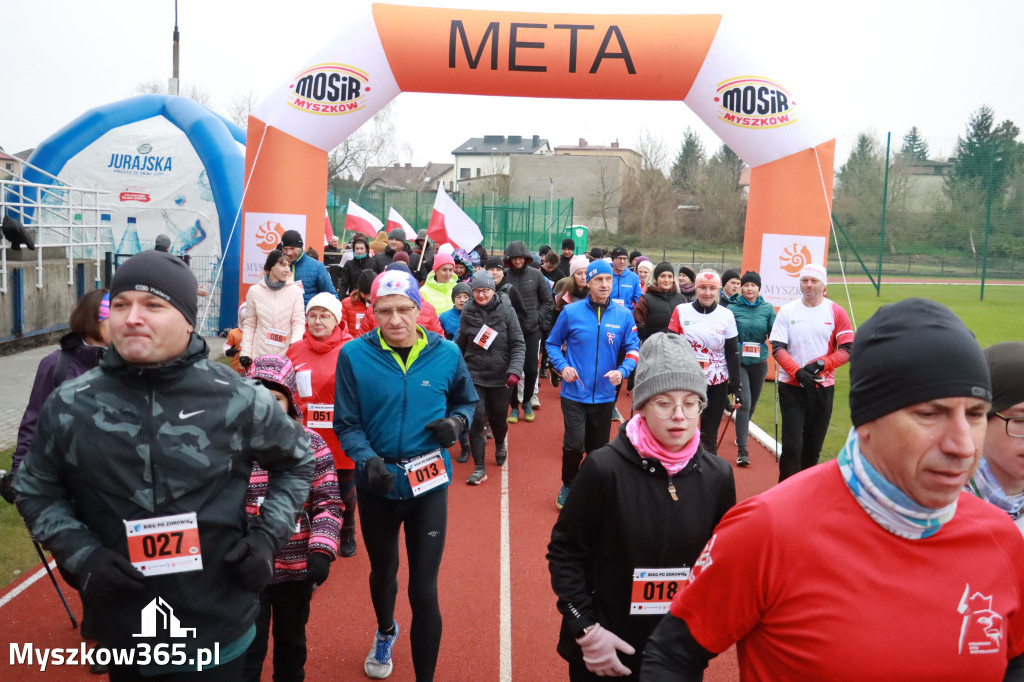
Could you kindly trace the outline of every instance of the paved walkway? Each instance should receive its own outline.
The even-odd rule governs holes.
[[[37,367],[41,359],[59,347],[55,344],[5,356],[0,356],[0,450],[15,446],[17,441],[17,433],[23,413],[28,403]],[[223,339],[216,337],[206,337],[210,348],[210,359],[216,359],[222,355]]]

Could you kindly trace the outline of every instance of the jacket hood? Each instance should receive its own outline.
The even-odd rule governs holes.
[[[294,418],[300,418],[302,413],[299,406],[296,381],[292,362],[289,358],[276,355],[263,355],[255,358],[248,372],[247,377],[276,390],[280,391],[289,398],[289,414]]]
[[[524,257],[527,265],[532,262],[534,257],[523,241],[516,240],[509,243],[506,247],[504,253],[504,261],[506,266],[511,267],[511,259],[518,257]]]

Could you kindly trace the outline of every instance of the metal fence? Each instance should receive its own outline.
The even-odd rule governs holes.
[[[502,203],[494,203],[484,196],[470,197],[454,192],[452,197],[480,228],[483,235],[483,245],[489,252],[500,251],[512,240],[522,240],[534,251],[545,243],[557,249],[562,237],[569,236],[574,208],[572,199],[535,199],[531,197]],[[425,229],[429,224],[436,192],[425,192],[386,190],[351,190],[334,194],[328,201],[328,213],[336,234],[341,235],[349,199],[376,216],[385,223],[392,207],[415,229]]]
[[[197,332],[204,336],[215,336],[223,331],[219,326],[223,278],[217,276],[221,261],[220,256],[192,256],[187,254],[181,257],[189,266],[197,281],[201,294],[197,291],[198,303]],[[105,286],[109,288],[109,283],[118,265],[135,254],[107,254],[104,278]]]

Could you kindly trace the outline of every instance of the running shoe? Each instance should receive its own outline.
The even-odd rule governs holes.
[[[541,408],[541,402],[538,395],[535,393],[532,397],[530,402],[530,406],[535,409]]]
[[[507,419],[507,423],[518,423],[519,419],[519,412],[518,408],[512,408],[510,413]]]
[[[523,417],[526,422],[533,422],[535,418],[533,407],[528,403],[523,405]]]
[[[374,643],[364,662],[364,671],[367,676],[373,679],[384,679],[391,675],[393,669],[392,656],[393,643],[398,638],[399,628],[395,622],[393,635],[384,635],[378,630],[375,635]]]
[[[560,490],[557,496],[556,501],[556,508],[560,510],[563,508],[565,502],[570,490],[568,486],[563,485]]]
[[[342,528],[341,533],[341,537],[339,542],[338,555],[346,558],[354,556],[356,553],[355,531],[353,526],[352,528]]]
[[[550,372],[548,377],[550,382],[553,387],[558,388],[560,384],[561,378],[559,374],[552,368]]]
[[[507,443],[503,443],[496,446],[495,458],[497,466],[503,466],[507,460],[508,454]]]
[[[740,467],[746,467],[750,465],[749,455],[746,450],[738,450],[737,465]]]
[[[479,485],[488,479],[484,465],[477,465],[471,475],[467,479],[467,485]]]
[[[613,407],[613,412],[611,418],[612,422],[613,421],[623,422],[623,418],[617,407]]]
[[[471,453],[470,444],[460,444],[460,453],[457,458],[457,463],[464,463],[468,462]]]

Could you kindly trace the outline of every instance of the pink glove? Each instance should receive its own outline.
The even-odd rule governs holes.
[[[509,374],[506,383],[506,387],[516,387],[519,382],[519,377],[514,374]]]
[[[628,655],[635,654],[635,648],[598,624],[596,624],[587,634],[576,640],[583,652],[583,659],[588,670],[598,676],[626,676],[631,674],[631,670],[625,666],[619,661],[616,650],[620,651]]]

